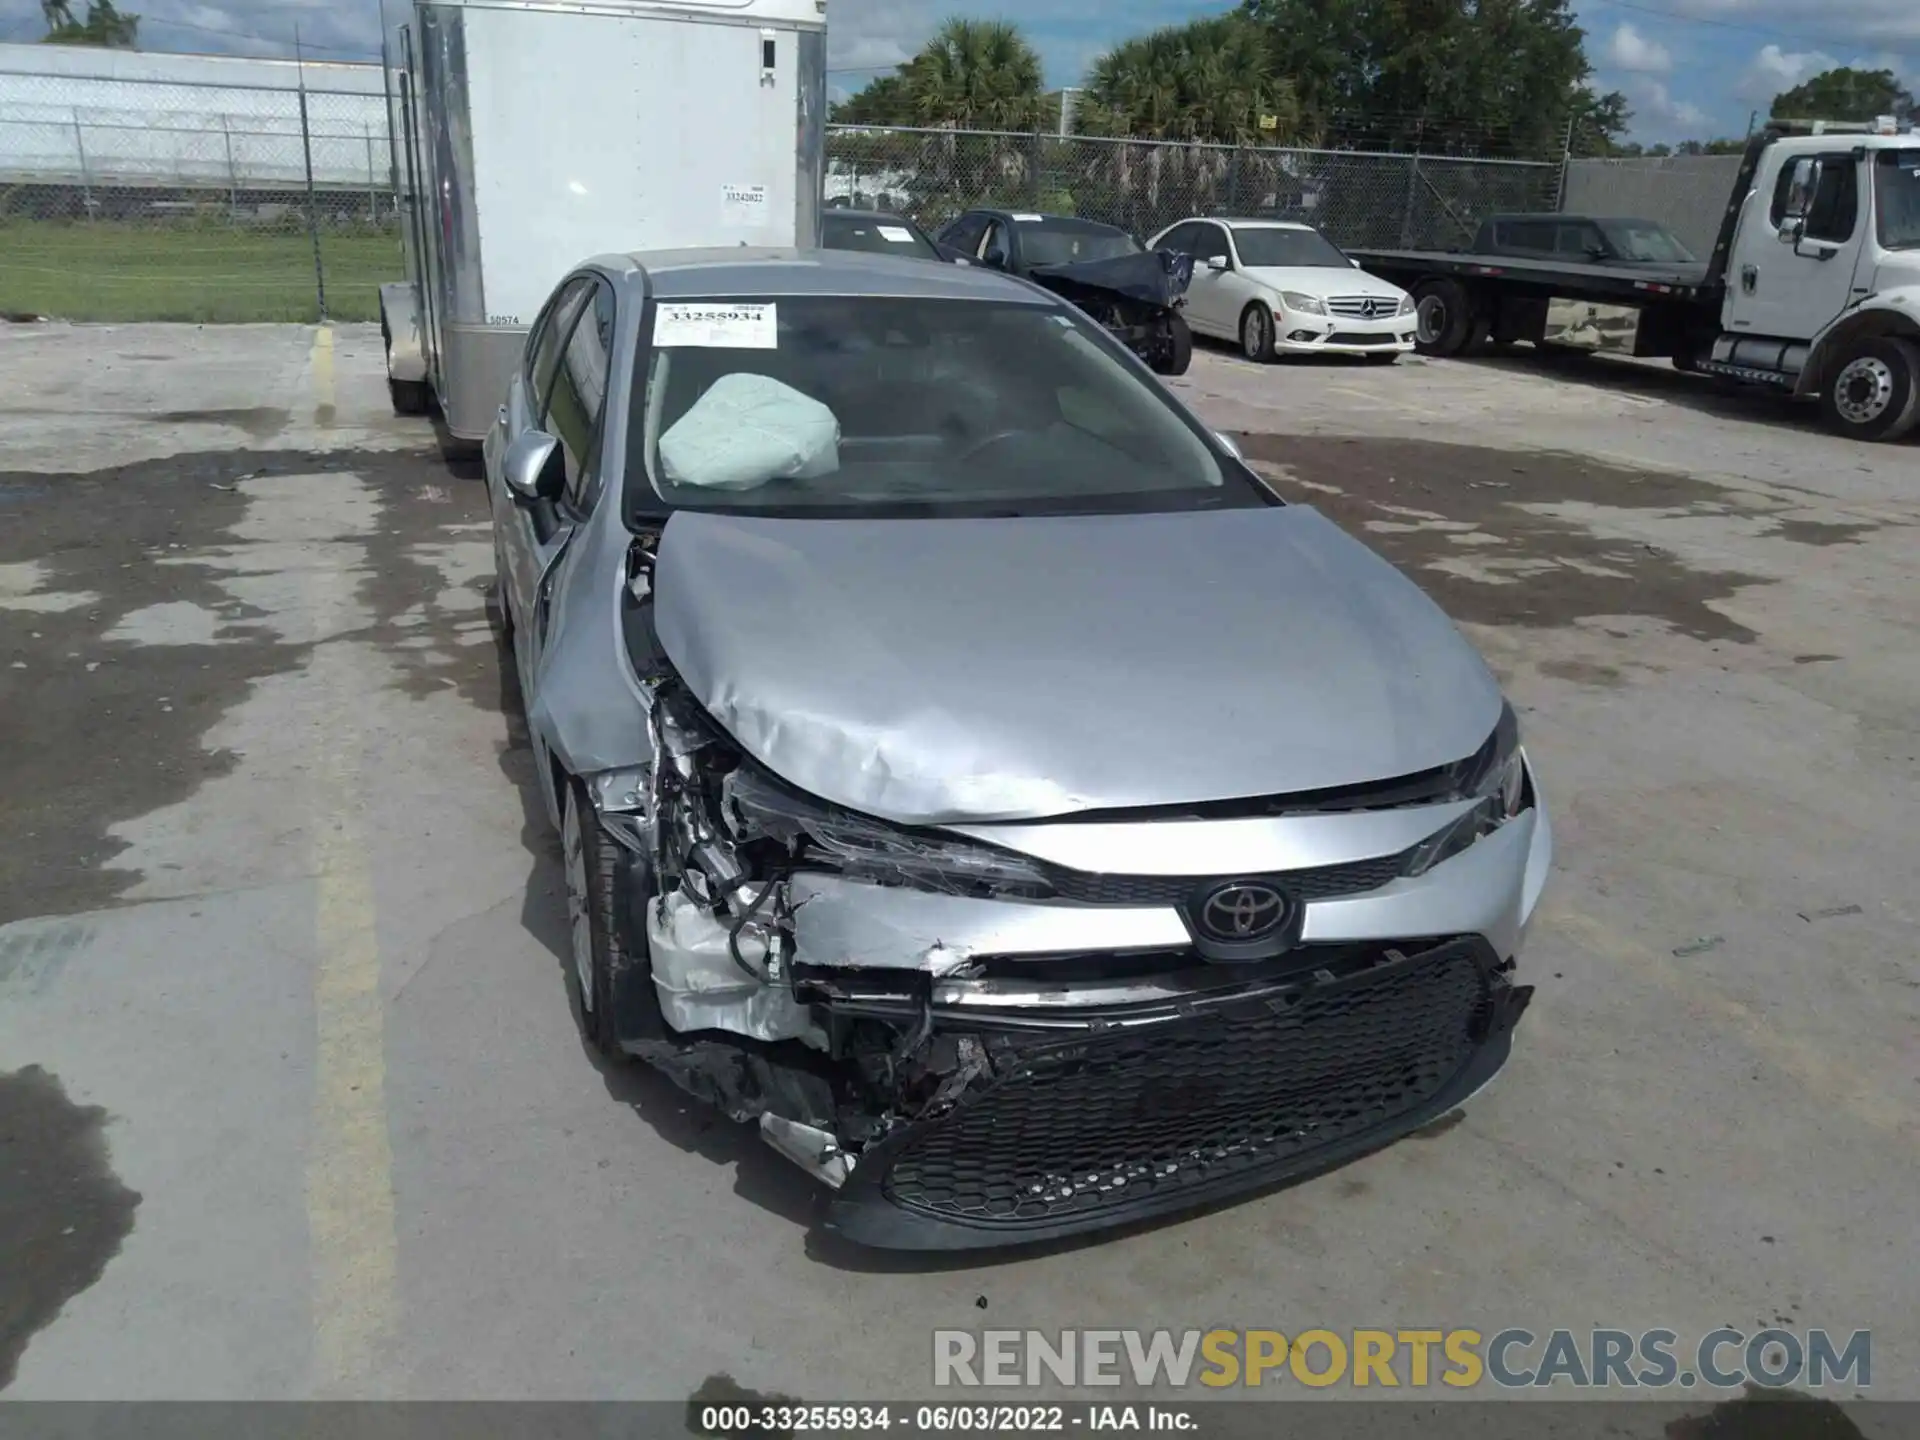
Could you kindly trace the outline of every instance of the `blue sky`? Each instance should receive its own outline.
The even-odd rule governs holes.
[[[1890,67],[1920,85],[1920,0],[1577,0],[1599,88],[1625,91],[1635,110],[1634,136],[1649,141],[1744,133],[1751,109],[1764,111],[1773,94],[1835,63]],[[849,91],[904,58],[949,13],[1016,17],[1042,52],[1052,85],[1074,84],[1094,57],[1128,35],[1229,8],[1222,0],[1025,0],[1017,7],[1000,0],[830,0],[830,60],[835,88]],[[296,23],[308,48],[328,58],[361,58],[378,52],[378,0],[121,0],[122,8],[143,14],[143,41],[152,48],[287,53]],[[40,33],[39,0],[0,0],[0,39],[33,39]],[[388,0],[397,15],[407,0]]]

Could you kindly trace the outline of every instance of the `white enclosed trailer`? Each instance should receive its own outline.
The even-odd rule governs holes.
[[[826,35],[825,0],[591,0],[587,3],[510,3],[506,0],[419,0],[389,46],[389,90],[406,233],[407,280],[382,287],[382,320],[395,407],[415,413],[437,398],[451,436],[468,443],[485,436],[534,316],[569,267],[595,253],[693,246],[816,245],[823,191]]]

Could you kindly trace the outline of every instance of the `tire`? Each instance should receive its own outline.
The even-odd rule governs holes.
[[[1449,278],[1425,282],[1416,291],[1416,350],[1423,355],[1446,357],[1458,356],[1469,347],[1475,333],[1475,319],[1471,300],[1464,286]]]
[[[1821,404],[1828,425],[1834,432],[1864,441],[1889,442],[1900,439],[1920,423],[1920,346],[1911,340],[1890,336],[1873,336],[1855,341],[1838,357],[1822,393]]]
[[[1263,303],[1255,302],[1247,306],[1240,317],[1239,332],[1242,354],[1255,363],[1264,364],[1272,362],[1276,358],[1273,314]]]
[[[395,415],[414,417],[428,414],[431,402],[431,390],[424,381],[401,381],[390,377],[388,383],[391,403]]]
[[[625,1061],[613,1020],[614,975],[637,961],[625,953],[615,919],[615,846],[602,832],[584,786],[569,778],[562,807],[562,846],[569,928],[568,990],[583,1037],[603,1058]],[[636,962],[646,965],[644,955]]]
[[[1170,317],[1167,347],[1160,354],[1153,368],[1160,374],[1171,377],[1184,375],[1190,366],[1193,349],[1192,331],[1182,315],[1175,313]]]

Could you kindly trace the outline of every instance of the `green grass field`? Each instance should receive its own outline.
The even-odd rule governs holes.
[[[223,225],[0,219],[0,314],[28,314],[75,321],[308,322],[318,319],[313,241],[304,228],[270,229]],[[398,236],[365,229],[322,229],[320,247],[329,316],[341,320],[372,320],[378,318],[378,285],[405,275]]]

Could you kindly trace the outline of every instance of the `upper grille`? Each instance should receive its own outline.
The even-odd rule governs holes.
[[[1056,898],[1090,904],[1122,906],[1175,906],[1185,903],[1203,889],[1225,877],[1098,874],[1049,866],[1042,867]],[[1360,893],[1383,886],[1401,874],[1408,856],[1406,852],[1329,866],[1253,876],[1230,877],[1268,881],[1300,903]]]
[[[1302,1160],[1319,1150],[1388,1126],[1438,1097],[1468,1064],[1495,1014],[1497,978],[1482,964],[1480,942],[1463,938],[1407,958],[1392,958],[1352,979],[1300,989],[1286,1003],[1267,997],[1238,1010],[1034,1048],[1015,1060],[994,1084],[903,1141],[881,1183],[889,1200],[906,1209],[977,1223],[1016,1224],[1160,1204],[1168,1196],[1195,1195],[1254,1170]]]
[[[1357,296],[1342,296],[1326,300],[1328,314],[1353,318],[1368,318],[1367,307],[1371,303],[1375,308],[1373,318],[1385,319],[1393,316],[1397,312],[1398,300],[1377,297]]]

